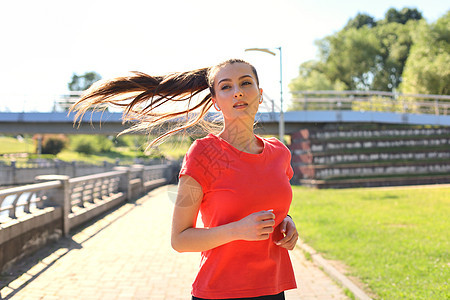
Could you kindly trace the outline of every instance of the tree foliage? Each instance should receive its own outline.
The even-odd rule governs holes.
[[[75,72],[72,76],[72,80],[68,83],[68,87],[70,91],[83,91],[89,88],[92,84],[101,79],[101,77],[98,73],[94,72],[90,71],[92,72],[87,72],[82,75],[77,75]]]
[[[55,155],[62,151],[65,147],[67,143],[67,137],[61,134],[57,135],[51,135],[47,134],[43,136],[42,141],[42,146],[41,153],[44,154],[50,154]]]
[[[398,10],[391,8],[386,13],[384,19],[376,21],[373,17],[364,13],[358,13],[354,18],[350,19],[343,29],[316,42],[318,49],[318,60],[309,61],[301,64],[299,70],[299,76],[290,83],[290,91],[313,90],[365,90],[398,91],[408,93],[449,94],[450,38],[450,29],[449,12],[432,24],[428,24],[423,18],[421,12],[414,8],[405,8]]]
[[[345,29],[354,28],[358,29],[364,26],[371,28],[375,27],[377,24],[374,18],[371,16],[367,14],[363,13],[358,13],[356,17],[352,19],[350,19],[345,27]]]
[[[100,135],[76,135],[71,137],[70,144],[71,147],[74,151],[85,154],[103,153],[112,151],[113,142],[108,137]]]
[[[401,90],[406,93],[437,94],[450,95],[450,10],[446,14],[430,26],[423,21],[418,24],[415,29],[413,35],[414,44],[407,59],[403,76],[403,81],[401,85]]]
[[[92,71],[90,72],[86,72],[82,75],[78,75],[74,73],[71,80],[68,84],[68,89],[71,91],[83,91],[87,89],[94,83],[101,79],[101,76],[97,73]],[[67,111],[75,103],[79,100],[79,95],[75,94],[65,95],[61,96],[59,100],[55,102],[54,111]]]
[[[415,9],[408,8],[404,8],[400,11],[394,8],[390,8],[386,13],[385,15],[384,22],[389,23],[396,23],[405,24],[410,20],[419,20],[423,18],[421,12],[414,8]]]
[[[380,56],[380,51],[379,42],[376,36],[372,30],[365,26],[358,29],[354,28],[343,30],[334,35],[327,37],[319,43],[320,58],[323,63],[323,71],[332,82],[339,80],[343,82],[349,89],[370,89],[371,79],[376,71],[377,66],[377,62]]]
[[[391,91],[397,88],[401,82],[404,67],[409,54],[412,43],[411,33],[415,26],[415,21],[404,25],[399,23],[390,23],[378,26],[373,30],[380,43],[379,46],[379,53],[377,69],[374,74],[373,81],[370,88],[374,90]]]

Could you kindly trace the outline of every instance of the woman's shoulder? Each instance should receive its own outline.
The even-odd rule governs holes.
[[[265,144],[270,146],[270,147],[278,149],[284,151],[289,151],[289,150],[286,145],[283,144],[280,140],[275,137],[270,137],[266,138],[261,138],[264,140]]]
[[[201,138],[195,139],[193,143],[191,144],[191,148],[194,147],[204,147],[209,145],[214,142],[215,139],[213,135],[212,134],[208,134],[208,135]]]
[[[211,147],[212,143],[213,145],[215,141],[213,134],[208,134],[207,136],[194,140],[194,141],[189,148],[188,153],[192,155],[193,155],[204,152],[206,150]]]

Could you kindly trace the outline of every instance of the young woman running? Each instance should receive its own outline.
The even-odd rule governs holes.
[[[256,70],[250,63],[237,59],[232,59],[213,67],[161,76],[151,76],[136,72],[131,76],[100,82],[89,89],[74,108],[79,119],[89,108],[107,103],[125,107],[124,118],[141,121],[129,130],[150,129],[163,124],[178,124],[176,128],[167,129],[154,143],[175,132],[187,129],[202,122],[209,109],[213,106],[223,116],[223,127],[219,133],[209,133],[206,137],[196,140],[185,155],[180,174],[177,199],[174,208],[172,226],[172,247],[179,252],[201,252],[200,270],[193,284],[192,299],[284,299],[284,290],[296,288],[296,283],[288,252],[294,248],[299,235],[292,219],[287,215],[292,199],[292,192],[289,181],[293,174],[290,164],[290,152],[277,138],[263,138],[255,135],[253,130],[256,114],[263,98]],[[196,228],[196,220],[200,212],[204,227]]]

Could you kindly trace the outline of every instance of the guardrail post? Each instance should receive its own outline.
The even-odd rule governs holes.
[[[17,183],[17,178],[16,161],[11,161],[11,173],[12,177],[11,175],[12,180],[11,184],[14,185]]]
[[[60,174],[62,173],[61,170],[61,162],[60,164],[59,160],[55,159],[53,161],[54,167],[55,165],[56,174]]]
[[[69,234],[70,228],[69,218],[69,214],[71,213],[71,192],[70,185],[69,181],[70,177],[65,175],[42,175],[35,177],[35,181],[40,182],[59,180],[61,184],[60,188],[57,189],[50,195],[51,201],[62,208],[62,228],[63,234],[66,238]]]
[[[178,184],[178,175],[180,171],[181,165],[181,161],[177,161],[179,162],[172,162],[167,170],[168,172],[169,173],[167,178],[168,178],[169,183],[174,184]]]
[[[131,171],[129,167],[120,166],[116,166],[115,168],[114,166],[114,170],[119,171],[126,171],[120,177],[119,187],[119,191],[125,194],[125,198],[127,202],[131,201],[132,194],[130,182],[131,178]]]
[[[65,237],[68,236],[70,230],[69,215],[71,211],[71,191],[70,187],[69,178],[67,177],[63,179],[61,179],[63,192],[63,197],[62,201],[63,205],[63,233]]]
[[[142,195],[144,192],[144,166],[139,164],[136,164],[132,166],[134,173],[136,173],[136,179],[138,179],[139,177],[140,180],[138,188],[138,195]]]
[[[71,164],[72,171],[71,173],[73,178],[76,177],[76,161],[72,161]]]

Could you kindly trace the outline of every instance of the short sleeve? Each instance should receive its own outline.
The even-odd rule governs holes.
[[[270,138],[267,140],[271,141],[272,145],[276,148],[277,153],[279,154],[280,160],[283,164],[284,169],[287,176],[289,180],[293,177],[294,173],[293,169],[291,165],[291,152],[288,147],[276,138]]]
[[[293,169],[291,165],[291,154],[289,149],[287,149],[288,155],[286,166],[286,175],[288,176],[289,180],[292,179],[292,178],[294,174]]]
[[[191,177],[197,181],[202,187],[204,194],[207,191],[210,185],[210,180],[208,180],[208,175],[209,169],[207,157],[205,157],[205,146],[197,140],[191,145],[183,160],[179,176],[187,175]]]

